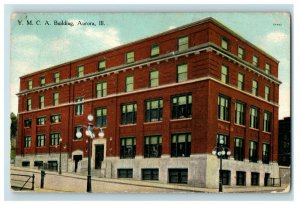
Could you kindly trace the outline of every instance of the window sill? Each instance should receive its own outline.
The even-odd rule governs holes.
[[[51,125],[60,124],[62,122],[51,122]]]
[[[46,124],[37,125],[39,124],[35,125],[38,127],[46,126]]]
[[[188,120],[192,120],[191,116],[190,118],[184,118],[174,119],[170,119],[171,122],[182,121]]]
[[[255,128],[249,127],[250,130],[259,131],[259,129]]]
[[[149,124],[162,123],[162,120],[158,121],[145,122],[142,124]]]
[[[273,132],[266,131],[262,131],[263,133],[271,135],[272,133]]]
[[[222,120],[223,119],[218,119],[218,121],[223,122],[229,124],[230,124],[230,121]]]
[[[234,123],[234,125],[239,126],[245,128],[247,127],[244,125]]]
[[[121,124],[120,127],[134,126],[138,125],[136,123],[134,124]]]

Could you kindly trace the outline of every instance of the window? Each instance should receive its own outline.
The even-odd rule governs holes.
[[[56,92],[54,93],[53,94],[53,105],[55,106],[59,104],[59,94],[60,93]]]
[[[46,117],[38,117],[37,120],[37,125],[45,125],[46,123]]]
[[[60,74],[61,73],[57,72],[53,74],[54,79],[54,83],[58,83],[60,80]]]
[[[129,158],[133,158],[135,157],[136,149],[136,138],[134,137],[129,137],[127,138],[121,138],[121,143],[120,158],[122,159]]]
[[[178,40],[178,51],[182,51],[188,49],[189,45],[189,41],[188,36],[184,36],[186,37],[180,37]]]
[[[59,145],[60,135],[60,133],[51,133],[50,136],[50,144],[51,146],[55,145]]]
[[[218,96],[218,119],[222,120],[229,121],[229,106],[230,108],[229,102],[229,98],[224,96],[220,96],[222,95]]]
[[[45,104],[44,103],[44,96],[43,95],[39,97],[39,107],[40,109],[44,108]]]
[[[223,65],[221,67],[221,81],[224,83],[228,84],[229,82],[229,80],[228,67]]]
[[[31,147],[31,136],[26,136],[25,139],[25,147],[27,148]]]
[[[104,81],[96,84],[96,94],[97,98],[102,97],[108,96],[107,95],[107,83],[108,82]]]
[[[30,128],[32,124],[32,120],[31,119],[28,119],[24,120],[24,127],[29,127]]]
[[[262,162],[265,164],[269,164],[270,158],[270,146],[269,144],[263,143],[262,150]]]
[[[126,53],[125,58],[126,56],[126,63],[133,63],[134,61],[134,52],[133,51],[131,52]]]
[[[188,182],[188,169],[170,169],[168,170],[169,174],[169,183],[174,183],[187,184]]]
[[[266,86],[265,87],[265,100],[270,101],[270,87]]]
[[[59,170],[58,169],[58,165],[57,161],[53,160],[49,161],[48,162],[48,170],[55,171]]]
[[[160,49],[159,45],[155,44],[153,46],[152,44],[151,51],[151,57],[155,57],[159,55],[160,53]]]
[[[135,103],[131,103],[122,105],[121,104],[122,110],[121,124],[132,124],[136,123],[136,118],[137,104]]]
[[[230,148],[230,145],[229,136],[221,134],[217,134],[217,147],[221,147],[221,146],[225,147]],[[226,154],[227,155],[223,156],[223,159],[227,159],[230,157]],[[221,141],[223,141],[223,144],[221,144]]]
[[[125,92],[129,92],[134,90],[134,77],[132,76],[127,76],[125,80],[126,81],[125,84]]]
[[[250,127],[253,128],[258,129],[259,127],[259,119],[258,112],[258,108],[254,107],[251,107],[250,110]]]
[[[105,108],[97,108],[96,111],[96,126],[99,127],[106,127],[107,123],[107,109]]]
[[[246,173],[241,171],[237,171],[236,174],[236,181],[237,179],[236,184],[238,186],[245,186],[246,184]]]
[[[100,60],[98,63],[98,71],[104,71],[106,67],[106,60]]]
[[[30,166],[30,162],[28,161],[22,161],[22,167],[29,167]]]
[[[43,76],[41,77],[40,78],[40,86],[45,86],[45,77]]]
[[[192,95],[190,94],[184,94],[186,95],[176,96],[172,97],[172,119],[190,118],[192,117]]]
[[[244,59],[245,55],[244,53],[245,53],[243,48],[242,47],[238,47],[238,57],[242,59]]]
[[[55,114],[57,115],[51,115],[51,117],[50,120],[51,118],[51,123],[57,123],[61,122],[61,115],[59,114]]]
[[[36,146],[38,147],[42,147],[45,146],[46,135],[44,134],[40,134],[42,135],[37,135],[37,139],[36,144],[37,142]]]
[[[76,126],[74,130],[74,140],[78,140],[82,139],[83,133],[83,127],[81,126]],[[81,136],[76,136],[76,133],[79,132],[81,133]]]
[[[159,84],[159,71],[153,70],[154,71],[150,71],[149,87],[157,87]]]
[[[76,98],[75,103],[75,115],[83,115],[84,109],[84,98],[82,97],[78,97],[80,98]]]
[[[29,99],[27,99],[27,111],[30,111],[32,108],[32,101],[29,97]]]
[[[226,50],[228,50],[228,40],[226,38],[222,38],[221,41],[221,47]]]
[[[238,89],[243,90],[244,90],[244,75],[240,73],[238,73]]]
[[[235,123],[239,125],[245,125],[245,104],[241,102],[237,101],[236,100],[235,109]]]
[[[252,59],[252,64],[256,67],[258,67],[258,57],[254,55]]]
[[[32,85],[33,80],[32,82],[32,80],[28,80],[28,90],[31,90],[33,86]]]
[[[235,138],[234,154],[234,159],[239,161],[243,161],[244,159],[244,140],[240,138]]]
[[[222,181],[222,185],[230,185],[231,177],[231,172],[228,170],[222,170],[221,175]]]
[[[84,66],[82,65],[80,66],[78,66],[77,69],[77,77],[83,77],[84,75]]]
[[[133,176],[133,169],[119,169],[117,170],[118,178],[132,178]]]
[[[251,185],[254,186],[258,186],[259,184],[259,173],[253,172],[251,172]]]
[[[258,159],[258,143],[255,141],[250,141],[249,150],[249,160],[250,162],[254,162],[256,163]]]
[[[43,161],[34,161],[34,167],[39,167],[37,168],[43,167]]]
[[[159,178],[159,170],[157,169],[142,169],[142,180],[158,180]]]
[[[146,103],[145,120],[146,122],[161,121],[162,119],[163,112],[162,111],[163,107],[163,103],[162,99],[154,99],[150,100],[147,100]]]
[[[263,131],[270,132],[271,132],[271,113],[266,111],[264,113]]]
[[[171,148],[171,157],[189,157],[191,152],[191,134],[189,133],[185,134],[174,134],[172,135]]]
[[[265,66],[265,73],[267,74],[271,74],[270,69],[270,64],[266,63]]]
[[[252,94],[256,96],[258,96],[258,81],[254,80],[252,82]]]
[[[187,64],[180,64],[182,65],[178,65],[177,68],[177,82],[182,82],[187,80],[188,79],[188,75],[187,71],[188,72],[187,68]]]
[[[154,136],[145,136],[144,156],[144,158],[157,158],[161,156],[162,150],[162,139],[161,135],[156,135]]]

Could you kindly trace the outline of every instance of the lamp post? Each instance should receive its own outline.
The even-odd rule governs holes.
[[[216,156],[220,159],[219,178],[219,192],[223,192],[222,174],[222,159],[228,156],[230,156],[231,152],[229,148],[225,146],[224,141],[223,139],[220,139],[219,144],[219,146],[217,146],[213,149],[212,154]]]
[[[60,150],[59,159],[59,174],[63,173],[62,172],[61,165],[62,167],[62,161],[61,157],[62,147],[62,145],[65,150],[66,146],[65,144],[62,144],[62,138],[60,138],[59,141]]]
[[[92,114],[89,114],[87,118],[88,120],[88,126],[82,126],[86,128],[86,132],[85,133],[88,138],[88,167],[87,184],[87,192],[91,193],[90,192],[92,191],[91,186],[91,142],[95,137],[94,130],[96,129],[100,129],[100,130],[98,134],[99,137],[102,138],[104,137],[104,133],[102,129],[103,128],[94,127],[93,124],[93,120],[94,118]],[[79,139],[80,138],[82,137],[82,133],[79,131],[77,131],[76,135]]]

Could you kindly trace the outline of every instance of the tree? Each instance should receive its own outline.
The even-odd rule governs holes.
[[[13,140],[11,139],[17,136],[18,123],[18,119],[16,115],[12,112],[10,115],[11,121],[10,132],[11,130],[10,135],[10,139]]]

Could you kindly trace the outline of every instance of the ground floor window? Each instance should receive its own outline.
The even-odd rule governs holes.
[[[132,178],[133,176],[133,169],[119,169],[117,170],[118,174],[117,172],[118,175],[118,178]]]
[[[142,179],[145,180],[158,180],[159,178],[159,170],[157,169],[142,169]]]
[[[222,185],[230,185],[231,176],[231,172],[228,170],[222,170],[221,174],[222,180]]]
[[[53,171],[57,171],[58,169],[58,165],[57,161],[48,161],[48,170]]]
[[[26,167],[30,166],[30,162],[28,161],[23,161],[22,163],[22,167]]]
[[[251,185],[254,186],[258,186],[259,184],[259,173],[253,172],[251,174]]]
[[[43,166],[43,161],[34,161],[34,166],[39,168]]]
[[[236,180],[236,185],[241,186],[245,186],[246,184],[246,173],[241,171],[237,171],[236,174],[236,178],[237,182]]]
[[[169,169],[169,183],[178,183],[187,184],[188,182],[188,169]]]

